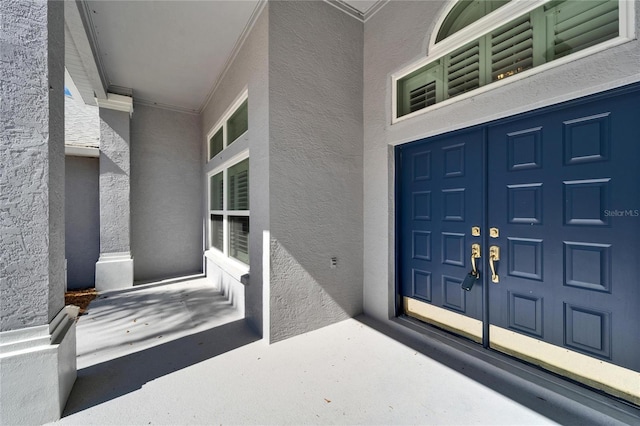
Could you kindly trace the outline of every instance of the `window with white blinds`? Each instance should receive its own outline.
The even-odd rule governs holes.
[[[232,158],[227,159],[229,151],[225,151],[230,145],[241,138],[248,131],[248,105],[247,92],[245,91],[226,112],[208,134],[208,156],[210,171],[208,175],[208,197],[209,227],[208,248],[218,251],[226,257],[232,258],[245,264],[249,265],[249,235],[250,219],[249,192],[249,155],[248,148],[238,154],[234,153],[229,154]]]
[[[505,24],[471,40],[460,39],[461,33],[449,40],[447,38],[473,24],[485,15],[497,10],[507,11],[506,4],[519,2],[493,1],[473,1],[463,0],[453,7],[437,33],[437,41],[454,42],[454,38],[460,41],[457,47],[448,48],[446,53],[424,65],[396,79],[396,118],[401,117],[500,80],[620,36],[620,6],[618,0],[560,0],[550,1],[513,19],[504,19]]]
[[[210,247],[218,250],[225,255],[236,259],[249,265],[249,157],[240,161],[209,176],[209,203],[210,225]]]

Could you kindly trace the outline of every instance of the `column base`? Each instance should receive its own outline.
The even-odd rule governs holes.
[[[77,376],[76,363],[76,319],[79,308],[72,306],[65,306],[50,324],[3,332],[0,333],[0,375],[2,382],[2,392],[0,392],[0,424],[41,424],[58,420],[60,417]]]
[[[96,265],[95,287],[98,292],[105,291],[128,288],[133,286],[133,260],[129,252],[124,252],[120,253],[102,253]]]

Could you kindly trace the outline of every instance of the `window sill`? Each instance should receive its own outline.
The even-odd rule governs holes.
[[[206,258],[210,259],[214,263],[233,278],[238,281],[244,284],[248,283],[249,266],[244,264],[241,262],[227,257],[214,249],[210,249],[204,252]]]

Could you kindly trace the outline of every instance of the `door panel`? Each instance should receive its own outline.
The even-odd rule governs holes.
[[[441,138],[434,138],[403,146],[399,154],[402,186],[400,191],[401,205],[401,240],[402,264],[401,269],[402,295],[462,315],[478,319],[482,316],[482,284],[479,280],[469,292],[461,288],[462,281],[470,270],[471,244],[475,242],[480,243],[480,237],[471,237],[471,226],[479,226],[482,221],[482,165],[483,133],[479,131],[467,131]]]
[[[600,100],[491,126],[488,130],[488,171],[489,226],[499,228],[500,238],[490,240],[490,244],[500,246],[499,283],[489,285],[489,312],[491,324],[640,372],[640,336],[637,326],[640,322],[640,285],[640,261],[637,239],[640,234],[640,218],[636,210],[640,208],[640,169],[636,164],[640,156],[638,136],[640,128],[637,123],[640,103],[637,94]],[[622,216],[612,216],[617,209]]]

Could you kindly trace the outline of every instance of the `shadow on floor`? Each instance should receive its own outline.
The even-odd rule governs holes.
[[[63,413],[63,417],[76,413],[140,389],[144,385],[153,380],[203,361],[220,355],[261,339],[242,319],[227,324],[181,338],[134,353],[85,368],[78,371],[78,376]]]
[[[554,421],[566,425],[640,424],[640,409],[618,400],[604,395],[519,361],[443,331],[421,324],[411,319],[396,318],[394,327],[365,316],[358,316],[357,320],[366,325],[493,390]],[[459,397],[461,405],[466,400],[474,399],[474,395],[465,394],[465,390],[461,388]]]

